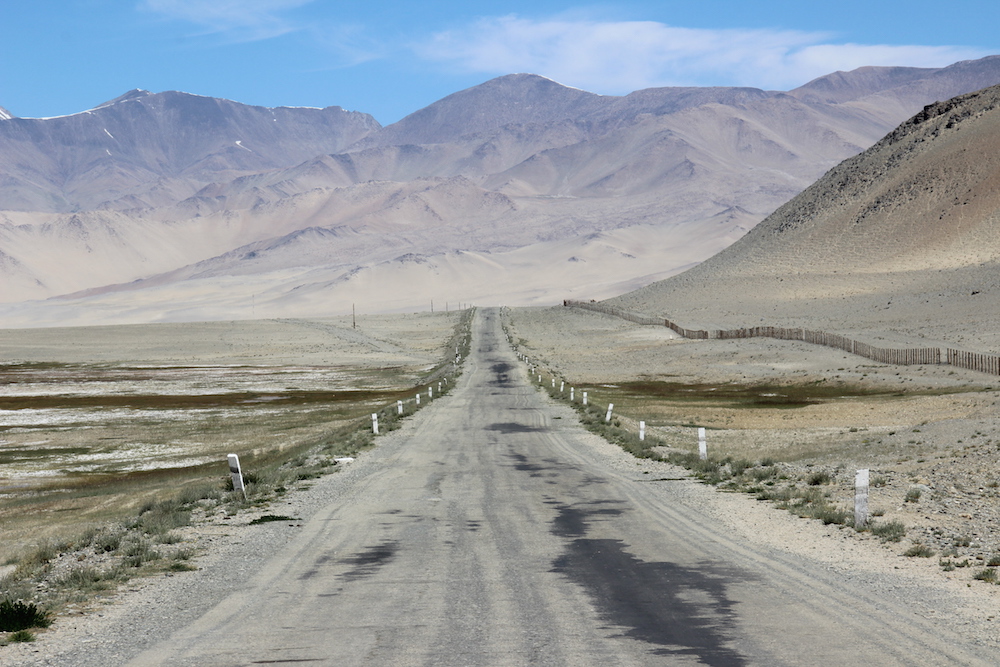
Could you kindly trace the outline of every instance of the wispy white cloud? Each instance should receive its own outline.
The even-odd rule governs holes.
[[[297,30],[298,26],[284,15],[289,11],[308,4],[314,0],[141,0],[139,7],[144,10],[197,25],[209,33],[222,33],[239,40],[252,41],[276,37]]]
[[[493,74],[528,72],[542,74],[566,84],[604,93],[623,93],[643,88],[672,85],[743,85],[773,89],[789,89],[827,73],[869,65],[894,65],[934,67],[988,55],[985,51],[960,46],[876,45],[837,43],[831,34],[790,30],[688,29],[647,21],[537,20],[510,16],[482,19],[463,28],[436,33],[430,38],[412,47],[420,58],[445,64],[460,71]]]

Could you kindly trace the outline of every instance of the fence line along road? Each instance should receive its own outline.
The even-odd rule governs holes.
[[[723,340],[762,337],[784,340],[795,340],[834,348],[881,363],[895,365],[914,365],[947,364],[966,369],[1000,376],[1000,356],[963,351],[947,348],[944,358],[940,347],[908,348],[883,348],[864,343],[839,334],[806,329],[765,326],[724,330],[698,330],[685,328],[670,320],[632,312],[600,303],[571,300],[563,300],[563,306],[585,309],[618,317],[642,325],[665,326],[685,338],[698,340],[717,339]]]

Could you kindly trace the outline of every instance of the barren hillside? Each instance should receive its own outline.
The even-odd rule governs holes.
[[[840,164],[809,188],[776,211],[739,242],[690,271],[615,299],[618,304],[647,312],[668,313],[681,322],[734,326],[767,323],[821,328],[841,332],[865,332],[869,337],[882,332],[898,340],[924,338],[996,352],[1000,347],[996,319],[1000,298],[998,276],[1000,245],[1000,86],[929,105],[865,152]]]

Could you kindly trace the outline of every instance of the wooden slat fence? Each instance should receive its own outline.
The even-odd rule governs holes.
[[[947,348],[947,363],[958,367],[995,375],[1000,375],[1000,357],[994,355],[990,355],[963,351]]]
[[[882,363],[897,365],[921,365],[942,363],[941,349],[936,347],[922,348],[881,348],[857,341],[842,335],[806,329],[763,326],[725,330],[692,330],[684,328],[668,319],[651,317],[598,303],[569,300],[564,300],[564,306],[581,308],[612,315],[640,324],[665,326],[687,339],[741,339],[759,337],[766,337],[784,340],[796,340],[834,348]],[[948,349],[946,363],[971,370],[1000,375],[1000,357]]]

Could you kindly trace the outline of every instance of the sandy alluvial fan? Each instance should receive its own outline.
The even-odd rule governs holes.
[[[612,300],[623,307],[669,315],[686,326],[733,327],[765,324],[808,327],[910,343],[924,339],[991,353],[1000,350],[1000,103],[1000,87],[994,87],[927,106],[865,152],[841,163],[730,247],[690,271]]]
[[[567,298],[599,298],[619,294],[677,273],[722,250],[841,160],[860,152],[926,104],[1000,82],[1000,55],[937,69],[870,67],[827,75],[789,92],[741,88],[662,88],[604,97],[529,74],[510,75],[455,93],[385,128],[366,114],[339,109],[262,108],[181,93],[134,91],[83,113],[51,119],[24,119],[0,112],[0,315],[7,326],[191,320],[340,314],[357,302],[365,311],[413,310],[435,303],[548,304]]]

